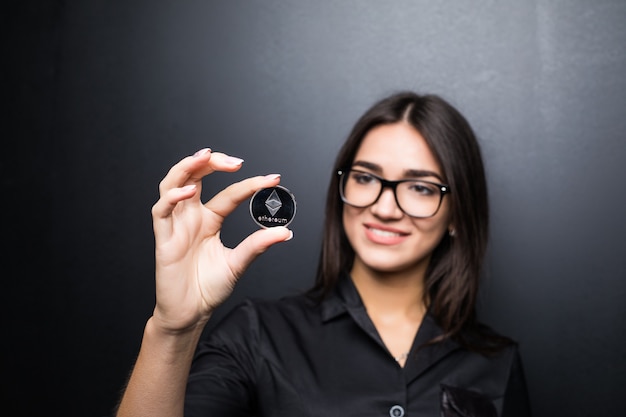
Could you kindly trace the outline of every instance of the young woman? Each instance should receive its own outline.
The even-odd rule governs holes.
[[[278,185],[279,174],[250,178],[227,187],[204,205],[200,200],[201,178],[215,171],[237,171],[243,160],[204,149],[174,165],[160,184],[160,198],[153,208],[156,249],[156,308],[145,329],[141,350],[118,409],[118,416],[427,416],[530,416],[524,377],[516,344],[476,322],[475,304],[488,233],[488,209],[485,177],[479,146],[468,123],[458,111],[438,96],[402,92],[379,101],[361,117],[338,155],[328,193],[323,242],[315,285],[305,294],[276,301],[248,301],[231,312],[203,341],[199,338],[213,310],[226,299],[249,263],[272,245],[292,238],[291,231],[281,226],[256,231],[233,249],[223,247],[218,235],[224,218],[259,189]]]

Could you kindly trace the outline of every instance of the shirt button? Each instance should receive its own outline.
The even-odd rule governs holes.
[[[391,417],[403,417],[404,415],[404,408],[399,405],[395,405],[393,406],[392,406],[389,412],[389,413]]]

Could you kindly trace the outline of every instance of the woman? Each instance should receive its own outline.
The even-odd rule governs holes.
[[[279,184],[279,174],[250,178],[229,186],[204,205],[200,201],[201,178],[215,171],[237,171],[243,160],[204,149],[174,166],[160,184],[160,198],[153,208],[156,249],[157,306],[145,329],[141,350],[118,410],[118,416],[253,416],[321,416],[370,415],[411,416],[530,416],[524,379],[516,344],[480,325],[475,319],[475,303],[488,232],[487,190],[479,146],[468,123],[459,112],[438,96],[402,92],[379,101],[360,118],[338,156],[328,192],[324,235],[316,283],[307,294],[270,302],[250,300],[234,310],[200,343],[200,335],[213,310],[227,298],[239,278],[253,259],[274,244],[291,239],[293,233],[282,226],[256,231],[233,249],[224,248],[218,237],[223,219],[257,190]]]

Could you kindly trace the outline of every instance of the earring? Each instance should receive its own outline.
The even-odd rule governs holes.
[[[452,237],[454,237],[456,234],[456,230],[454,228],[450,228],[448,232],[449,232],[449,236]]]

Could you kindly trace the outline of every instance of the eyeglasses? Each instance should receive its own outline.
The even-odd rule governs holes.
[[[393,190],[396,203],[403,212],[409,216],[417,218],[426,218],[434,216],[440,208],[444,195],[451,191],[447,185],[415,179],[407,179],[396,181],[387,180],[368,172],[352,169],[337,172],[340,178],[339,185],[340,195],[344,203],[357,208],[364,208],[372,205],[377,202],[385,188],[389,188]]]

